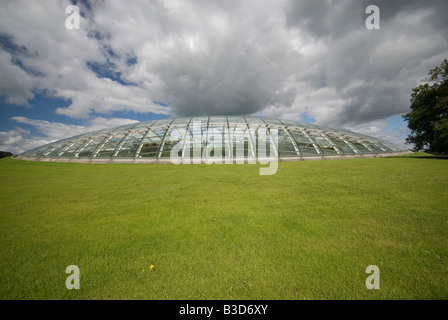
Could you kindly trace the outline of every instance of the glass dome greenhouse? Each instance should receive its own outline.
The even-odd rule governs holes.
[[[32,149],[15,157],[19,159],[42,161],[100,163],[206,163],[211,158],[217,163],[228,163],[255,162],[267,157],[274,157],[280,161],[381,157],[409,153],[408,149],[380,139],[349,131],[331,128],[309,123],[251,116],[209,116],[207,117],[194,117],[174,118],[141,122],[88,133],[68,138]]]

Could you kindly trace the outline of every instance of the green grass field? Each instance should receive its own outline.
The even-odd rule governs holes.
[[[274,176],[259,176],[259,165],[187,165],[42,163],[5,158],[0,160],[0,299],[7,299],[333,299],[448,299],[448,161],[419,154],[388,158],[320,161],[282,162]],[[365,285],[366,269],[371,264],[380,268],[380,289],[368,290]],[[68,265],[77,265],[80,271],[80,289],[68,290],[65,285]]]

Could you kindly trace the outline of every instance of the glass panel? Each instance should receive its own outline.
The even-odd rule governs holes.
[[[230,137],[226,139],[226,141],[231,140],[230,147],[234,158],[245,158],[249,155],[253,156],[254,154],[250,142],[250,136],[249,131],[244,121],[239,123],[233,123],[229,129],[228,133]]]
[[[186,132],[186,124],[181,124],[183,125],[172,125],[171,128],[168,133],[165,137],[165,139],[161,155],[159,156],[162,158],[168,158],[170,157],[171,149],[175,146],[180,143],[181,144],[179,147],[183,146],[183,143]],[[183,149],[180,149],[180,153],[181,151]]]
[[[290,129],[289,131],[295,140],[297,145],[301,152],[303,156],[315,156],[320,155],[315,148],[310,140],[303,132],[299,131],[292,130]]]
[[[162,127],[167,126],[175,119],[170,118],[168,119],[162,119],[155,122],[152,126],[153,128],[158,127]]]
[[[57,142],[48,149],[46,151],[44,155],[46,156],[44,157],[49,157],[54,158],[52,157],[57,157],[60,152],[65,148],[67,147],[67,144],[65,143],[61,143]]]
[[[272,138],[269,132],[270,131],[265,128],[258,128],[255,133],[254,138],[255,140],[257,153],[257,157],[261,158],[264,157],[270,157],[271,155],[271,147]],[[275,153],[275,146],[273,146],[273,150]],[[275,154],[274,154],[271,156],[275,156]],[[261,150],[265,150],[264,152]]]
[[[227,117],[223,116],[210,116],[209,122],[212,123],[218,124],[222,124],[227,123]]]
[[[70,141],[61,144],[61,148],[59,148],[57,153],[52,156],[54,157],[61,157],[68,149],[74,145],[74,143]]]
[[[337,155],[338,153],[328,140],[317,131],[317,130],[309,128],[307,131],[313,138],[316,142],[316,143],[320,148],[323,151],[324,155]]]
[[[336,134],[332,132],[327,132],[329,131],[325,132],[325,133],[330,140],[344,153],[342,154],[356,154],[356,152],[348,145],[344,141],[341,137]]]
[[[284,120],[282,119],[281,121],[284,125],[292,127],[296,127],[300,124],[298,122],[290,120]]]
[[[312,129],[316,128],[312,125],[313,124],[302,122],[300,123],[300,127],[307,129],[311,128]]]
[[[283,130],[278,130],[278,152],[280,157],[295,157],[299,156],[297,153],[291,140],[287,133]]]
[[[89,142],[78,151],[76,152],[75,157],[86,158],[90,157],[92,153],[96,148],[100,142],[92,140]]]
[[[207,148],[206,152],[208,156],[215,157],[222,157],[224,160],[225,152],[224,132],[227,125],[227,119],[224,117],[215,117],[214,120],[209,122],[209,126],[208,130],[205,134],[206,140],[206,148]]]
[[[35,156],[41,157],[45,157],[53,151],[58,149],[58,142],[51,144],[42,149],[36,151]]]
[[[403,148],[397,145],[395,145],[386,141],[382,140],[380,142],[385,146],[389,148],[390,150],[395,151],[402,151],[406,149],[404,148]]]
[[[266,124],[263,120],[257,117],[245,117],[247,121],[251,126],[258,126],[260,125],[265,126]]]
[[[78,149],[79,149],[89,141],[91,140],[89,139],[81,139],[73,142],[63,150],[62,149],[59,155],[60,158],[68,158],[73,156],[74,152]]]
[[[264,120],[266,124],[280,126],[284,126],[284,125],[280,120],[268,118],[263,118],[263,120]]]
[[[357,138],[353,136],[345,136],[346,139],[351,143],[363,154],[370,154],[374,152],[372,151],[368,148],[370,146],[365,146],[362,141]]]
[[[170,124],[173,125],[185,125],[185,126],[189,123],[191,118],[189,117],[181,117],[183,118],[178,118],[174,119],[172,123]]]
[[[145,157],[153,158],[157,157],[157,153],[159,148],[159,144],[161,143],[165,130],[159,130],[157,131],[150,131],[143,139],[140,144],[141,148],[139,153],[137,157]]]
[[[94,156],[98,158],[104,158],[111,157],[115,149],[119,144],[125,135],[124,133],[118,133],[108,139],[100,148]]]
[[[145,132],[146,131],[137,131],[128,136],[122,145],[116,156],[117,157],[134,157],[134,155],[138,148]]]
[[[139,124],[137,121],[136,123],[128,124],[113,128],[110,130],[117,131],[127,131],[131,129],[132,129]],[[107,128],[106,130],[108,130]]]
[[[229,116],[227,117],[229,124],[233,125],[231,124],[238,124],[242,123],[246,124],[246,120],[243,117],[239,116]]]
[[[155,120],[151,121],[146,121],[138,123],[137,123],[133,129],[136,130],[142,129],[146,129],[151,127],[159,120]]]
[[[371,140],[372,139],[364,139],[363,141],[364,143],[369,145],[371,149],[373,149],[375,153],[382,153],[386,152],[386,149],[380,144]]]
[[[190,153],[190,157],[195,159],[199,159],[202,157],[202,153],[205,146],[205,141],[207,134],[207,127],[208,117],[195,117],[191,119],[188,135],[187,144],[185,148],[187,154],[184,156],[188,156],[188,152]]]

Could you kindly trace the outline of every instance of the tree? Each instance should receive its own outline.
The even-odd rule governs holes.
[[[3,151],[0,151],[0,159],[6,157],[12,156],[12,153]]]
[[[414,144],[414,151],[422,150],[433,153],[442,154],[448,154],[448,61],[446,58],[441,64],[433,69],[428,73],[429,77],[422,80],[425,83],[418,86],[412,90],[411,99],[411,111],[402,117],[408,121],[408,126],[411,131],[411,133],[406,140],[407,143]]]

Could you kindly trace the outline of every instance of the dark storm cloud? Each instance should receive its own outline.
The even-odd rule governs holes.
[[[408,111],[411,90],[428,70],[439,63],[447,52],[447,20],[445,14],[448,10],[448,1],[377,1],[373,0],[353,1],[349,0],[335,1],[289,1],[286,6],[285,14],[287,28],[303,31],[316,41],[324,42],[328,52],[317,68],[321,79],[318,83],[324,83],[329,88],[333,88],[341,100],[332,118],[314,109],[315,116],[335,125],[349,124],[358,124],[399,114]],[[368,5],[377,5],[380,10],[380,30],[367,30],[364,25],[368,14],[364,12]],[[326,81],[321,81],[324,74]]]
[[[332,37],[336,38],[344,36],[363,24],[368,14],[365,13],[365,9],[370,5],[375,5],[379,7],[381,14],[381,23],[386,24],[394,19],[411,18],[413,13],[421,11],[426,12],[426,17],[424,23],[432,26],[437,31],[441,31],[448,28],[448,19],[445,18],[448,11],[448,1],[444,0],[430,0],[426,1],[420,0],[341,0],[336,1],[326,0],[317,1],[315,0],[290,0],[286,2],[285,8],[286,26],[299,28],[316,37]]]
[[[285,47],[272,35],[267,35],[255,41],[242,31],[241,37],[210,40],[209,45],[211,50],[204,54],[187,53],[180,47],[181,55],[161,65],[159,71],[162,79],[169,89],[169,93],[172,98],[172,111],[178,115],[227,114],[249,114],[259,111],[265,106],[274,104],[291,106],[295,95],[294,88],[287,88],[289,78],[294,75],[294,71],[298,66],[298,57],[290,52],[281,50]]]
[[[280,25],[282,21],[270,15],[276,12],[259,10],[251,4],[252,12],[246,7],[249,2],[232,2],[203,2],[191,4],[191,8],[180,17],[179,12],[164,13],[164,26],[167,36],[175,40],[171,45],[164,46],[162,58],[150,70],[158,75],[163,82],[174,114],[179,116],[210,114],[248,114],[257,112],[269,105],[281,105],[290,106],[295,96],[294,88],[287,85],[299,67],[300,55],[296,54],[288,45],[288,39]]]

